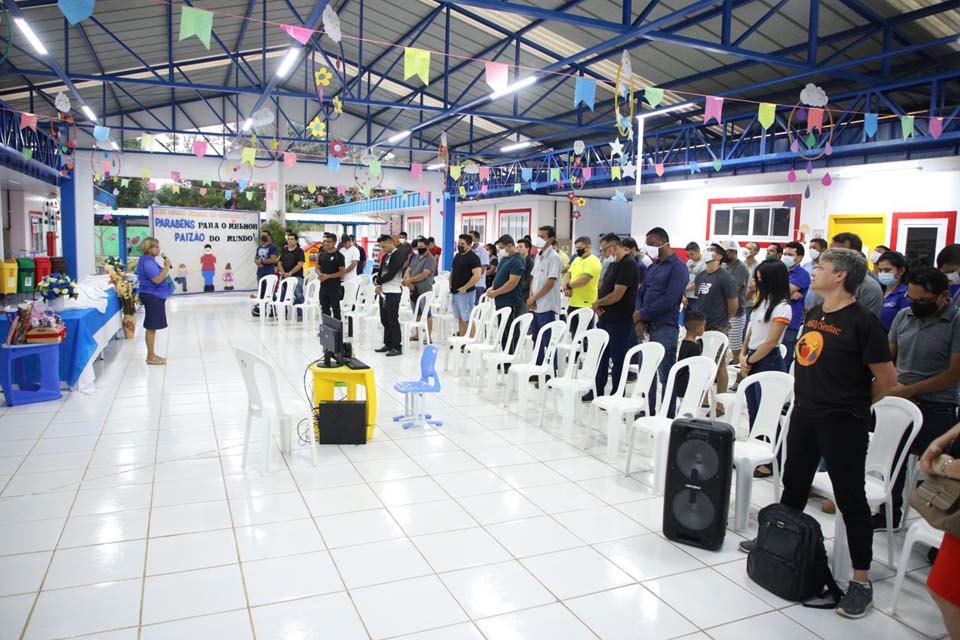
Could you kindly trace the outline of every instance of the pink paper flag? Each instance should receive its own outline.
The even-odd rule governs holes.
[[[705,124],[709,123],[711,119],[716,119],[717,123],[722,123],[722,111],[724,99],[721,97],[707,96],[705,105],[704,120]]]
[[[346,191],[346,187],[344,185],[341,185],[337,186],[337,194],[341,196],[345,195]]]
[[[479,167],[479,179],[482,181],[488,181],[490,176],[490,167]]]
[[[104,172],[108,172],[111,168],[111,162],[107,160],[102,160],[101,162],[100,160],[100,165]]]
[[[664,173],[665,168],[663,163],[659,163],[655,164],[655,170],[658,177],[662,177]]]
[[[34,131],[36,131],[37,123],[37,114],[21,113],[20,116],[20,129],[28,127]]]
[[[196,157],[202,157],[206,154],[207,146],[207,141],[194,141],[192,146],[193,152]]]
[[[584,182],[589,181],[592,176],[592,168],[590,167],[584,167],[582,170],[582,174]]]
[[[427,193],[427,189],[425,188],[421,188],[420,191],[420,199],[422,203],[425,199],[426,201]]]
[[[928,129],[930,134],[934,139],[938,139],[942,133],[943,117],[932,117],[930,120]]]
[[[411,176],[417,179],[422,179],[423,171],[423,164],[419,163],[412,163],[411,165],[410,172]]]
[[[504,89],[508,84],[508,66],[504,63],[489,61],[485,61],[485,81],[490,87],[496,91]]]
[[[151,191],[155,191],[157,187],[156,183],[154,181],[150,181],[149,184],[149,190]]]
[[[171,179],[176,182],[179,182],[181,178],[181,175],[179,171],[171,171]]]
[[[201,196],[205,196],[206,195],[208,190],[207,189],[206,187],[202,187],[200,188],[199,189],[199,193]]]
[[[480,189],[480,193],[482,194],[486,194],[488,190],[488,185],[486,184],[481,184]]]
[[[303,27],[286,24],[281,24],[281,29],[300,43],[300,44],[305,45],[310,39],[314,31]]]
[[[822,132],[824,110],[821,108],[811,108],[808,110],[807,121],[807,132],[810,133],[815,129]]]
[[[297,154],[294,152],[284,152],[284,165],[289,168],[293,168],[297,162]]]
[[[267,184],[267,190],[270,191],[274,191],[274,193],[277,189],[277,182],[275,181],[269,181]]]

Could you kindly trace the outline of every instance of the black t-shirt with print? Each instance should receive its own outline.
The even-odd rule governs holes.
[[[795,347],[795,407],[807,411],[844,410],[868,417],[871,404],[873,375],[868,365],[892,361],[886,334],[880,320],[860,304],[851,304],[837,311],[825,313],[821,304],[814,307],[807,314],[802,333]]]
[[[320,272],[324,274],[336,274],[339,270],[345,266],[345,259],[342,253],[338,251],[331,253],[325,251],[321,251],[318,258],[319,262]],[[341,279],[333,278],[325,280],[321,283],[321,287],[328,288],[338,288],[341,284]]]

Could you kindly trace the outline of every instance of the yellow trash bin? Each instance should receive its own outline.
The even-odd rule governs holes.
[[[18,266],[16,259],[8,259],[0,264],[0,293],[5,294],[17,294]]]

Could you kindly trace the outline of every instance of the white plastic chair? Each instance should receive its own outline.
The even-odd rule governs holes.
[[[865,486],[867,500],[872,513],[877,513],[881,505],[885,505],[888,535],[888,566],[892,568],[894,561],[892,489],[895,480],[908,455],[912,443],[922,426],[923,419],[920,409],[913,403],[903,398],[887,397],[874,404],[872,408],[876,418],[875,430],[871,437],[867,452]],[[835,530],[833,560],[833,574],[843,577],[849,564],[846,535],[842,514],[838,508],[835,515]],[[826,471],[815,474],[812,487],[817,494],[835,501],[832,484]],[[898,456],[897,451],[905,435],[907,436],[902,450]]]
[[[747,526],[754,471],[759,465],[772,465],[775,500],[780,501],[780,467],[776,457],[786,432],[780,430],[783,407],[792,400],[794,378],[783,372],[769,371],[750,375],[740,382],[733,405],[733,415],[739,416],[747,401],[746,391],[755,384],[760,386],[761,396],[756,418],[745,441],[737,440],[734,444],[733,458],[736,469],[736,494],[735,531],[744,530]]]
[[[701,338],[702,348],[702,355],[710,358],[716,363],[718,372],[720,366],[726,366],[726,361],[725,356],[729,343],[729,337],[722,333],[717,331],[706,331]],[[712,418],[716,418],[717,390],[715,380],[708,390],[707,398],[709,407],[708,415]]]
[[[430,338],[428,328],[428,321],[429,311],[432,307],[432,303],[434,295],[433,291],[427,291],[420,295],[417,300],[415,310],[412,319],[401,321],[401,340],[403,345],[407,344],[413,329],[417,329],[419,345],[425,346],[430,342]]]
[[[934,528],[924,519],[920,518],[911,525],[908,529],[901,553],[894,585],[892,599],[888,613],[892,616],[896,616],[896,609],[906,574],[909,559],[914,545],[920,542],[934,548],[940,548],[945,533]]]
[[[584,394],[589,393],[596,395],[596,376],[602,355],[609,341],[609,334],[603,329],[593,329],[585,331],[579,341],[573,344],[571,353],[580,354],[570,358],[563,374],[548,381],[541,395],[538,426],[543,427],[546,393],[553,392],[554,408],[561,416],[565,433],[572,433],[578,407]],[[561,405],[558,410],[557,396],[561,396]]]
[[[591,406],[593,418],[590,423],[599,424],[600,411],[607,412],[607,453],[609,457],[615,456],[619,446],[620,432],[625,429],[625,422],[627,418],[635,419],[636,414],[642,412],[646,415],[651,415],[651,408],[649,404],[649,391],[665,353],[664,347],[658,343],[648,342],[634,346],[627,352],[617,388],[612,394],[595,398]],[[630,395],[626,394],[627,380],[630,366],[636,355],[640,354],[641,362],[634,387]]]
[[[358,277],[353,280],[343,284],[343,295],[340,303],[341,309],[341,318],[345,317],[348,312],[354,311],[357,303],[361,284]]]
[[[564,367],[571,356],[573,345],[582,344],[580,339],[589,328],[595,314],[591,307],[584,308],[575,308],[575,310],[566,314],[566,329],[563,338],[557,348],[557,362],[560,367]],[[571,331],[575,318],[576,320],[576,331]],[[569,297],[564,299],[569,301]]]
[[[545,391],[546,378],[554,374],[553,364],[557,346],[562,338],[565,325],[564,321],[556,320],[541,327],[536,337],[529,362],[511,366],[504,390],[503,406],[508,403],[512,395],[511,382],[516,378],[519,410],[521,415],[526,415],[527,395],[530,380],[535,377],[542,392]],[[537,356],[542,344],[544,354],[541,364],[537,364]]]
[[[471,384],[476,381],[478,385],[482,372],[482,359],[483,355],[496,352],[502,352],[502,345],[503,337],[509,326],[508,318],[511,312],[510,308],[504,307],[491,314],[483,327],[483,335],[480,341],[464,346],[464,373],[467,377],[467,382]]]
[[[349,337],[353,342],[359,342],[363,329],[361,325],[363,317],[367,314],[368,307],[376,302],[375,289],[372,285],[359,288],[353,310],[345,311],[342,316],[346,333],[345,338]]]
[[[533,319],[533,313],[526,313],[513,319],[507,337],[506,349],[501,351],[495,351],[481,354],[483,365],[480,370],[479,392],[482,392],[485,386],[486,378],[485,373],[489,370],[491,378],[495,381],[493,386],[497,386],[498,375],[506,376],[507,367],[519,361],[523,351],[524,338],[528,332]]]
[[[667,418],[673,397],[676,375],[681,369],[688,368],[689,376],[686,392],[675,412],[676,417],[688,416],[697,417],[703,400],[716,374],[716,362],[710,358],[702,355],[677,361],[670,369],[666,385],[655,416],[641,417],[633,422],[629,429],[628,440],[628,452],[624,475],[629,476],[637,430],[648,434],[654,438],[653,460],[654,464],[655,487],[658,492],[663,492],[666,472],[670,428],[674,418]]]
[[[272,435],[274,423],[279,426],[282,450],[289,454],[292,450],[292,442],[299,437],[291,416],[283,410],[277,384],[277,378],[274,369],[267,361],[243,349],[235,348],[234,352],[245,384],[248,399],[247,416],[242,458],[242,468],[246,468],[251,437],[253,417],[262,420],[263,424],[261,433],[264,449],[263,474],[269,474],[272,445]],[[273,405],[274,417],[264,412],[266,406],[264,394],[260,387],[257,377],[258,368],[266,373],[270,401]],[[314,467],[317,465],[317,450],[312,438],[312,423],[308,428],[310,432],[310,445]]]
[[[258,291],[256,301],[258,308],[260,321],[265,321],[267,314],[268,305],[274,301],[274,295],[278,281],[278,276],[273,274],[261,277],[258,283]]]
[[[294,304],[296,287],[298,283],[298,279],[294,277],[289,277],[280,281],[279,287],[276,299],[268,304],[278,322],[284,321],[291,322],[295,316],[294,311]]]
[[[319,299],[321,284],[318,279],[312,279],[306,286],[304,292],[304,302],[299,304],[294,304],[293,308],[302,312],[305,327],[315,327],[318,321],[321,308]]]
[[[451,353],[455,354],[455,366],[459,371],[462,350],[466,345],[481,341],[485,324],[494,310],[492,302],[476,305],[471,311],[464,336],[451,336],[446,343],[444,353],[444,372],[449,370]]]

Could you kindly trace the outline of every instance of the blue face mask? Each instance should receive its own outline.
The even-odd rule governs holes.
[[[896,275],[892,273],[882,272],[877,275],[878,280],[884,287],[888,286],[892,284],[897,280]]]

